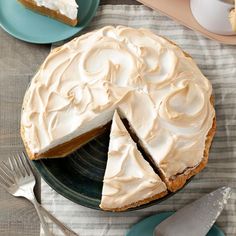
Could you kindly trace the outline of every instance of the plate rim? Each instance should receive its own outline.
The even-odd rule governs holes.
[[[90,10],[92,13],[88,19],[89,20],[86,20],[84,24],[80,26],[78,24],[79,28],[75,27],[72,28],[76,29],[76,28],[78,29],[73,32],[74,33],[68,34],[68,36],[55,39],[45,40],[40,40],[28,39],[19,35],[16,33],[15,33],[4,24],[0,21],[0,27],[6,32],[13,37],[20,40],[28,43],[39,44],[50,44],[62,41],[63,40],[73,37],[76,34],[83,30],[91,21],[95,15],[100,4],[100,0],[92,0],[93,3],[94,1],[95,7],[91,10],[90,8]],[[16,4],[20,4],[16,1],[18,0],[15,0]],[[7,1],[9,0],[4,0]],[[38,14],[37,12],[36,14]],[[61,24],[63,24],[62,22]]]

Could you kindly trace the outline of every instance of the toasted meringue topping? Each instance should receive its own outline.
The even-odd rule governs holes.
[[[203,156],[206,136],[212,125],[215,112],[210,100],[212,88],[208,80],[204,77],[191,58],[185,55],[181,49],[164,38],[160,37],[145,29],[136,29],[120,26],[116,27],[108,26],[99,30],[83,35],[56,49],[51,52],[32,81],[24,100],[21,125],[24,129],[24,136],[28,146],[32,153],[42,153],[51,148],[76,137],[110,121],[116,107],[127,118],[147,152],[151,155],[154,161],[164,173],[168,177],[181,172],[186,168],[199,164]]]
[[[153,170],[147,161],[143,158],[136,145],[128,133],[117,112],[115,112],[113,117],[109,145],[108,159],[104,177],[101,203],[100,207],[106,209],[112,209],[124,207],[142,200],[150,198],[158,194],[163,192],[167,189],[165,184]]]
[[[75,0],[34,0],[38,6],[42,6],[50,9],[53,10],[57,11],[64,15],[68,17],[68,18],[75,19],[77,18],[78,10],[78,6]]]

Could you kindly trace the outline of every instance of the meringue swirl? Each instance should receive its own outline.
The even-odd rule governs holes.
[[[75,19],[77,18],[78,10],[78,6],[75,0],[53,0],[55,1],[47,0],[34,0],[34,1],[38,6],[42,7],[42,6],[50,9],[53,10],[57,11],[64,15],[68,17],[68,18]]]
[[[81,36],[52,51],[46,59],[33,79],[24,99],[21,124],[24,129],[24,137],[31,152],[40,154],[58,145],[105,124],[111,120],[114,110],[118,108],[120,112],[129,122],[146,151],[151,155],[154,161],[167,177],[180,173],[187,167],[192,167],[200,163],[204,152],[206,136],[212,125],[215,112],[210,100],[212,93],[212,88],[210,83],[202,74],[192,59],[183,52],[180,48],[169,41],[145,29],[137,29],[121,26],[116,27],[108,26]]]

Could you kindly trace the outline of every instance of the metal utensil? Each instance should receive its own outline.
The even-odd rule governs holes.
[[[193,202],[179,210],[174,214],[159,224],[155,229],[153,235],[156,236],[181,236],[185,235],[198,236],[205,236],[211,228],[223,209],[232,191],[230,187],[222,187],[208,194]]]
[[[47,216],[51,221],[55,223],[65,235],[72,236],[79,236],[75,232],[70,229],[58,220],[38,203],[33,190],[36,182],[26,155],[22,151],[22,155],[18,154],[10,158],[9,158],[7,162],[3,162],[0,166],[0,185],[7,191],[11,194],[16,197],[23,197],[27,199],[33,203],[37,212],[43,228],[44,232],[46,236],[53,236],[53,233],[49,231],[48,225],[46,222],[44,217]]]

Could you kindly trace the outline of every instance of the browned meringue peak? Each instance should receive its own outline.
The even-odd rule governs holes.
[[[136,145],[129,134],[116,111],[115,111],[112,122],[107,163],[103,184],[102,197],[100,207],[107,210],[118,209],[137,203],[146,199],[149,199],[158,194],[165,192],[167,188],[165,184],[153,170],[147,161],[143,158]]]
[[[205,139],[208,132],[211,127],[215,112],[210,100],[212,88],[209,82],[202,74],[192,59],[184,54],[182,50],[167,40],[145,29],[137,29],[121,26],[116,27],[108,26],[96,31],[83,35],[56,49],[51,52],[33,79],[24,99],[21,124],[24,129],[24,136],[31,153],[42,153],[49,149],[105,124],[111,120],[114,110],[118,107],[123,115],[127,118],[146,150],[151,156],[160,169],[169,177],[181,172],[187,167],[192,167],[200,163],[203,156]],[[188,153],[192,153],[189,159]]]

